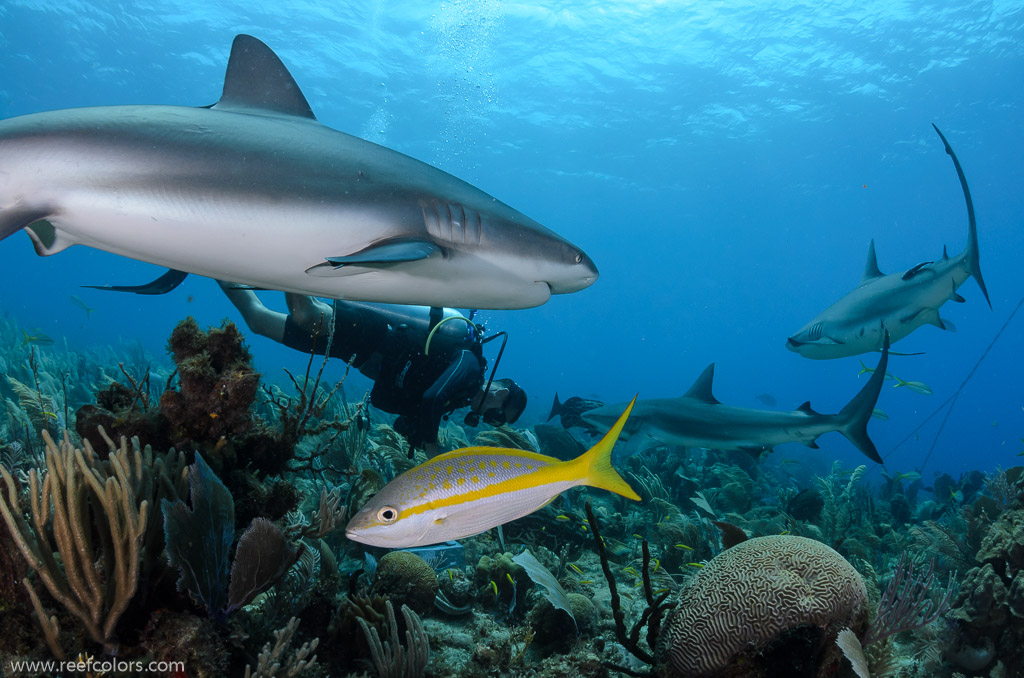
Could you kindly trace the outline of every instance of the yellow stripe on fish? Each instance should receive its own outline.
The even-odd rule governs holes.
[[[596,445],[576,459],[567,461],[527,451],[508,448],[469,447],[442,454],[398,476],[378,492],[347,524],[346,533],[349,539],[374,546],[398,548],[433,544],[474,535],[529,514],[549,503],[563,491],[581,485],[605,489],[637,501],[641,499],[611,465],[611,452],[635,402],[635,397],[615,424]]]

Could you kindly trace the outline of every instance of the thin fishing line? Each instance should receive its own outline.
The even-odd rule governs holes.
[[[1022,297],[980,357],[956,391],[941,404],[882,458],[887,458],[905,443],[949,403],[949,407],[943,419],[927,454],[917,472],[921,473],[928,462],[937,444],[939,438],[955,406],[957,399],[976,372],[988,354],[1024,303],[1024,297]]]

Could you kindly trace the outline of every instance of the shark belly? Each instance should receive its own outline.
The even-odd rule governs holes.
[[[491,308],[522,308],[545,303],[552,289],[531,266],[535,252],[498,251],[506,241],[488,231],[492,220],[554,242],[557,236],[478,189],[414,159],[309,121],[197,109],[153,106],[77,109],[0,121],[0,216],[15,209],[50,221],[57,230],[55,241],[36,250],[47,255],[77,243],[170,268],[265,288],[322,296],[394,303]],[[327,257],[351,255],[391,241],[429,243],[436,251],[419,260],[370,265],[325,266]]]

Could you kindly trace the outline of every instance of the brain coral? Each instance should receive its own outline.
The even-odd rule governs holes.
[[[658,658],[665,675],[690,677],[753,676],[771,674],[773,668],[764,664],[796,661],[765,649],[793,630],[801,628],[800,662],[821,666],[833,652],[837,632],[847,626],[860,635],[867,623],[866,590],[860,574],[838,553],[822,543],[802,537],[778,535],[751,539],[722,552],[704,567],[693,584],[681,594],[678,606],[669,613],[658,642]],[[818,669],[809,667],[786,675],[815,675]]]

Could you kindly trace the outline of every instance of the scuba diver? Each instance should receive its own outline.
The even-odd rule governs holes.
[[[514,423],[526,408],[527,394],[511,379],[492,379],[504,347],[504,340],[485,386],[486,362],[482,349],[485,342],[506,334],[502,332],[483,338],[483,329],[455,309],[370,303],[336,300],[332,305],[305,295],[285,293],[288,314],[268,309],[251,289],[218,280],[219,285],[243,317],[250,330],[296,350],[339,358],[350,363],[374,382],[369,403],[381,410],[398,415],[393,428],[410,442],[411,449],[424,448],[430,456],[437,452],[437,433],[442,419],[458,408],[469,405],[473,409],[465,416],[465,424],[475,427],[481,420],[494,426]]]

